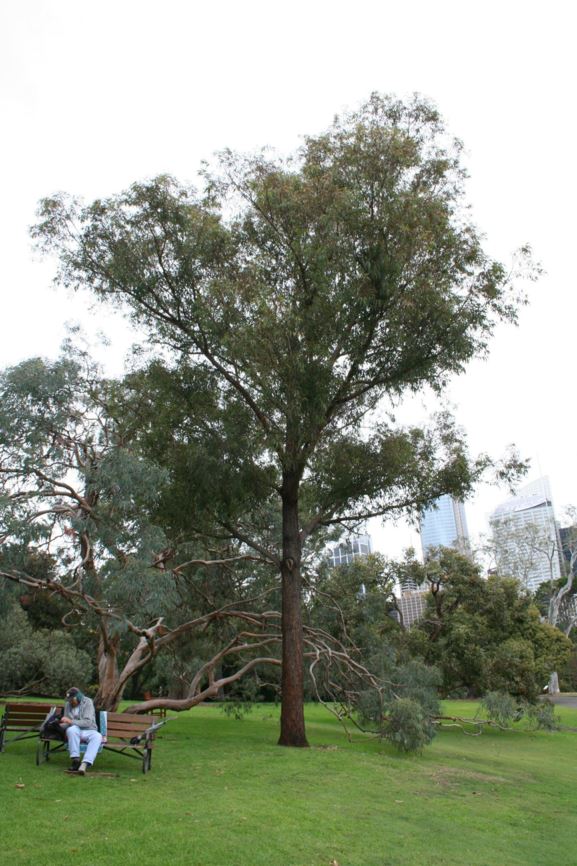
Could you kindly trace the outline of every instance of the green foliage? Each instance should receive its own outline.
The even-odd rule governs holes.
[[[233,718],[237,721],[242,721],[247,715],[251,713],[253,709],[253,705],[249,702],[245,700],[227,699],[220,704],[222,710],[226,716]]]
[[[515,580],[496,576],[482,579],[478,566],[469,558],[447,548],[442,548],[423,565],[407,560],[399,566],[401,574],[418,579],[430,589],[427,614],[423,621],[416,626],[409,638],[409,645],[422,654],[427,662],[437,665],[443,673],[443,689],[445,694],[452,694],[464,689],[470,694],[481,695],[487,691],[505,691],[531,702],[539,694],[551,671],[563,667],[569,657],[571,645],[561,632],[542,622],[530,596],[521,589]]]
[[[327,686],[326,699],[344,700],[335,688],[339,683],[351,707],[365,727],[390,740],[402,751],[419,750],[433,738],[435,731],[432,718],[440,712],[438,690],[441,680],[439,671],[415,658],[408,658],[402,633],[396,620],[391,617],[394,607],[393,591],[395,574],[390,562],[378,553],[354,559],[349,565],[334,568],[325,565],[311,582],[311,602],[307,607],[309,621],[351,648],[351,655],[369,670],[374,679],[371,683],[368,677],[360,677],[356,689],[351,686],[349,669],[342,672],[342,680],[333,668],[326,672],[326,682],[330,682],[333,691]],[[405,734],[399,729],[404,720],[408,723]]]
[[[356,695],[353,705],[363,726],[390,741],[401,751],[419,751],[433,740],[436,732],[433,718],[441,712],[438,698],[439,672],[417,660],[411,660],[403,665],[398,662],[390,646],[388,654],[381,656],[381,667],[379,679],[379,687],[365,688]],[[371,670],[376,671],[379,661],[371,658]]]
[[[43,629],[33,629],[26,615],[19,605],[15,604],[0,621],[0,693],[21,692],[25,694],[42,694],[63,695],[71,685],[86,686],[91,682],[93,666],[90,656],[85,652],[77,648],[71,635],[62,631]]]
[[[132,603],[131,612],[141,611],[148,616],[158,615],[158,603],[167,596],[167,587],[159,588],[158,573],[151,569],[154,553],[166,546],[166,537],[159,527],[152,524],[149,516],[167,479],[166,473],[137,451],[123,436],[108,406],[110,385],[98,375],[85,356],[66,356],[51,364],[35,358],[7,371],[0,378],[0,489],[5,499],[0,514],[0,531],[13,545],[3,547],[2,560],[12,572],[18,571],[33,578],[57,577],[65,582],[77,579],[80,560],[85,590],[98,595],[104,579],[110,604]],[[42,567],[43,549],[49,544],[54,551],[48,568]]]
[[[503,692],[494,691],[486,694],[481,703],[487,714],[488,718],[503,727],[510,727],[512,722],[519,722],[524,716],[528,719],[531,726],[537,729],[553,732],[560,730],[560,717],[555,711],[555,706],[551,700],[540,700],[535,703],[520,702],[511,695]]]
[[[264,453],[262,433],[254,425],[251,412],[232,390],[223,389],[214,373],[180,357],[175,365],[156,361],[131,373],[114,389],[114,409],[122,424],[123,435],[138,441],[139,447],[155,464],[163,466],[169,472],[170,484],[161,489],[155,514],[170,535],[189,534],[192,528],[207,527],[212,530],[215,514],[223,521],[232,521],[248,514],[258,513],[264,518],[267,505],[278,483],[278,475],[270,456]]]
[[[573,632],[572,639],[573,644],[569,659],[563,668],[559,668],[558,672],[561,691],[573,692],[577,691],[577,648],[575,645],[575,636]]]
[[[492,652],[487,672],[487,681],[493,689],[506,689],[515,695],[529,699],[534,698],[540,690],[535,677],[535,659],[532,645],[529,641],[521,638],[508,638]]]
[[[527,709],[527,715],[536,728],[552,732],[560,730],[561,724],[561,717],[555,711],[555,706],[552,701],[544,700],[534,705],[530,705]]]
[[[417,702],[421,707],[424,713],[430,718],[440,713],[440,704],[438,694],[441,681],[441,675],[438,669],[424,664],[419,659],[413,659],[398,665],[395,672],[396,683],[390,687],[390,695],[399,695]]]
[[[282,475],[293,472],[302,484],[303,522],[340,518],[355,510],[369,512],[420,507],[444,491],[466,494],[485,462],[470,463],[461,434],[446,416],[432,431],[398,429],[384,422],[362,437],[357,432],[359,419],[385,397],[389,400],[427,385],[437,389],[470,358],[485,349],[496,320],[516,318],[516,301],[504,267],[488,258],[464,203],[461,145],[448,136],[436,107],[418,96],[407,102],[375,94],[357,111],[338,119],[324,134],[307,137],[297,154],[284,160],[222,152],[215,169],[203,172],[204,189],[197,192],[166,176],[134,185],[118,195],[86,205],[61,195],[43,200],[33,234],[41,248],[60,256],[60,280],[68,286],[89,286],[100,296],[123,306],[151,335],[151,345],[170,345],[187,371],[175,374],[174,387],[158,366],[152,376],[163,393],[172,390],[177,403],[190,408],[190,382],[200,386],[208,451],[219,476],[227,465],[232,504],[242,498],[246,475],[270,496]],[[200,415],[160,408],[159,427],[187,429],[195,440],[194,420]],[[201,463],[193,459],[189,471],[207,479]],[[188,461],[183,449],[170,447],[180,466]],[[248,450],[235,432],[242,428]]]
[[[431,743],[435,734],[434,726],[423,710],[422,706],[416,701],[409,698],[400,698],[387,707],[388,716],[385,722],[382,733],[396,748],[403,752],[410,752],[421,751],[424,746]]]
[[[509,694],[503,692],[491,691],[486,693],[482,700],[481,704],[486,711],[489,719],[504,727],[509,727],[512,722],[517,719],[519,710],[519,702]]]
[[[122,565],[137,560],[150,562],[151,551],[164,541],[162,533],[150,525],[148,514],[166,480],[165,472],[134,450],[120,437],[115,420],[106,409],[108,385],[83,355],[77,358],[65,356],[52,364],[35,358],[8,370],[0,377],[0,491],[5,498],[0,513],[0,532],[8,539],[18,541],[26,558],[19,566],[24,570],[29,569],[51,537],[57,535],[60,540],[58,561],[53,559],[52,571],[61,575],[70,561],[70,553],[84,533],[92,537],[92,558],[101,555],[110,573],[122,580]],[[85,577],[90,580],[89,568]]]
[[[531,642],[535,658],[535,675],[537,682],[537,690],[541,691],[549,679],[551,672],[556,670],[563,671],[569,663],[572,650],[571,642],[559,629],[541,620],[535,607],[531,608],[531,625],[527,632],[528,638]]]
[[[314,571],[307,571],[307,587],[310,595],[305,609],[310,622],[325,629],[341,641],[349,641],[358,648],[366,659],[373,653],[375,647],[380,648],[385,638],[399,628],[391,615],[394,604],[393,592],[394,577],[389,574],[387,561],[381,553],[356,558],[348,565],[332,567],[323,561]]]

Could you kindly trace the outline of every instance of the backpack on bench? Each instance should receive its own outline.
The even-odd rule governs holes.
[[[40,735],[42,738],[66,742],[66,726],[61,724],[62,712],[53,708],[46,717],[40,728]]]

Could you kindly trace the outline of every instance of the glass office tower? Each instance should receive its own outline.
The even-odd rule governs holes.
[[[520,489],[517,494],[498,506],[490,518],[497,570],[502,574],[517,578],[529,589],[533,591],[542,583],[549,580],[557,580],[561,575],[561,545],[558,526],[555,517],[549,481],[547,477],[542,477]]]
[[[420,531],[423,556],[426,560],[430,548],[439,547],[454,547],[465,553],[469,548],[469,537],[464,506],[463,503],[446,494],[437,499],[432,505],[423,512],[420,521]]]

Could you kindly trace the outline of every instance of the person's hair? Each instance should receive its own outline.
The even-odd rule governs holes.
[[[83,697],[83,693],[77,687],[72,687],[67,691],[66,696],[67,700],[76,699],[80,702]]]

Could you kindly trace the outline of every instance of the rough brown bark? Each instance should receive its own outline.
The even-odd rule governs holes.
[[[99,709],[110,711],[115,711],[121,697],[119,693],[119,677],[118,660],[119,638],[102,633],[99,644],[97,665],[98,669],[99,685],[95,700],[95,706]]]
[[[301,576],[300,568],[301,560],[301,545],[299,521],[298,496],[299,480],[298,475],[285,475],[282,490],[283,551],[281,566],[282,594],[282,664],[281,687],[282,691],[281,722],[279,745],[295,747],[307,747],[304,714],[303,630],[302,619]]]

